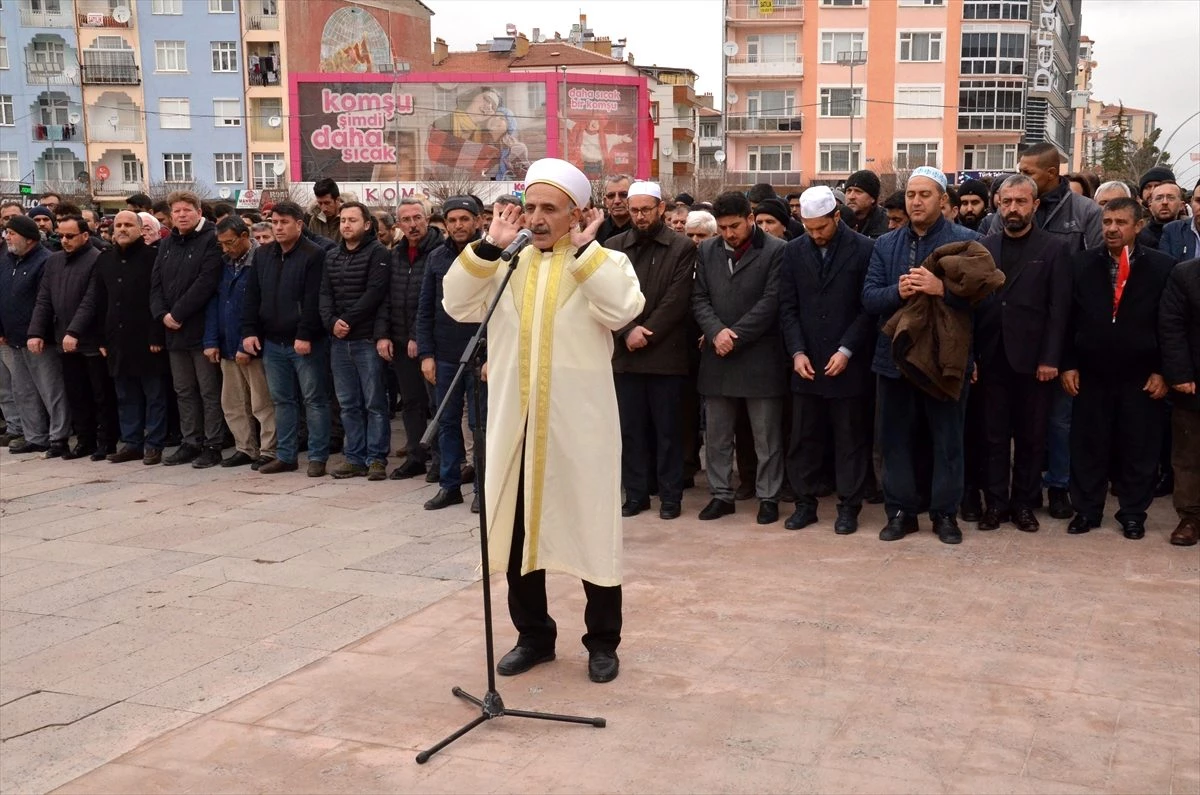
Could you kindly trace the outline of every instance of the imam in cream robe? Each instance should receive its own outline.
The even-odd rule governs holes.
[[[491,571],[507,571],[523,452],[525,533],[521,574],[541,569],[565,572],[602,587],[621,584],[622,540],[620,482],[621,435],[612,369],[613,333],[639,316],[645,301],[629,258],[592,242],[577,257],[568,234],[548,252],[526,247],[487,331],[488,389],[485,484]],[[444,309],[456,322],[480,323],[504,275],[499,260],[489,263],[475,255],[476,243],[465,248],[444,278]]]

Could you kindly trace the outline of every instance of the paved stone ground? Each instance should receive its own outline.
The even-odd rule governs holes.
[[[96,767],[58,791],[66,793],[189,792],[1141,792],[1200,793],[1200,549],[1167,545],[1174,518],[1167,500],[1156,502],[1145,541],[1127,542],[1111,524],[1084,537],[1066,536],[1065,523],[1047,520],[1037,535],[969,530],[961,547],[943,546],[927,531],[891,545],[876,540],[880,509],[868,508],[860,534],[838,538],[831,531],[832,506],[822,506],[822,524],[797,533],[755,526],[750,503],[718,523],[694,520],[703,496],[689,493],[685,518],[669,524],[648,513],[626,524],[626,627],[620,679],[606,686],[587,683],[581,647],[583,591],[571,578],[551,576],[549,593],[560,628],[558,661],[499,684],[510,707],[606,716],[604,730],[507,718],[480,727],[421,767],[413,755],[478,713],[448,692],[455,683],[477,693],[485,680],[469,514],[422,515],[421,492],[404,485],[223,478],[189,471],[129,470],[129,482],[85,482],[101,473],[58,480],[64,466],[49,462],[4,469],[5,525],[5,727],[0,759],[7,791],[40,791]],[[513,643],[497,578],[498,651]]]

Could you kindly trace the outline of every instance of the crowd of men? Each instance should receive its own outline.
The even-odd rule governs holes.
[[[879,537],[892,542],[918,530],[918,515],[928,513],[940,541],[961,543],[960,518],[988,532],[1007,524],[1036,533],[1043,505],[1075,535],[1100,527],[1110,487],[1119,506],[1115,517],[1127,539],[1142,539],[1151,500],[1172,493],[1179,520],[1170,543],[1191,546],[1200,535],[1200,189],[1189,199],[1168,168],[1151,168],[1136,185],[1061,173],[1055,148],[1036,144],[1023,152],[1018,175],[951,186],[940,170],[918,167],[901,190],[884,198],[877,174],[858,171],[837,191],[822,186],[779,197],[768,184],[698,202],[685,194],[666,201],[658,184],[615,175],[604,179],[597,242],[630,258],[646,304],[639,317],[615,333],[613,360],[622,447],[623,516],[637,516],[658,496],[661,519],[677,518],[705,455],[710,498],[698,518],[711,521],[736,512],[736,501],[757,498],[757,523],[777,523],[780,501],[795,502],[784,527],[794,531],[817,523],[819,498],[836,495],[836,533],[854,533],[863,502],[883,502],[888,520]],[[486,405],[486,386],[473,371],[449,393],[458,362],[477,326],[453,320],[443,307],[443,281],[467,246],[488,245],[492,210],[473,196],[448,197],[435,215],[417,198],[385,211],[344,199],[332,181],[322,180],[311,212],[288,200],[245,217],[181,191],[156,204],[139,195],[110,221],[48,195],[32,210],[12,201],[0,207],[7,245],[0,268],[0,399],[10,454],[172,465],[250,467],[266,475],[295,471],[306,448],[308,476],[325,476],[330,453],[340,448],[346,460],[327,471],[335,478],[425,478],[440,485],[427,510],[463,503],[462,485],[471,480],[470,435]],[[404,460],[389,473],[391,410],[398,401],[405,433]],[[419,444],[433,406],[448,398],[434,446]]]

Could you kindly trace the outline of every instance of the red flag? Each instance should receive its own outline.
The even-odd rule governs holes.
[[[1123,248],[1118,264],[1117,278],[1114,290],[1113,321],[1115,324],[1119,306],[1130,272],[1129,248],[1127,246]]]

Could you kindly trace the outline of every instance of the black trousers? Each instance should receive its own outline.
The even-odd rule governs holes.
[[[431,399],[429,386],[421,373],[419,360],[407,357],[406,342],[395,342],[393,365],[401,391],[401,415],[406,437],[406,451],[408,459],[425,464],[429,459],[429,452],[419,444],[424,433],[431,415],[429,409]]]
[[[524,463],[522,460],[518,489],[509,564],[506,574],[508,586],[508,605],[511,619],[518,632],[518,645],[548,652],[554,649],[557,636],[557,625],[548,612],[545,570],[538,570],[522,576],[521,571],[525,533],[524,518]],[[584,580],[583,585],[587,599],[584,618],[587,632],[582,636],[582,643],[589,652],[615,652],[619,644],[622,625],[622,586],[600,586]]]
[[[64,353],[61,357],[64,387],[71,413],[73,427],[78,443],[85,447],[98,446],[115,450],[120,434],[117,416],[115,389],[108,371],[105,358],[98,354],[89,356],[81,353]]]
[[[865,493],[871,466],[873,399],[869,396],[830,398],[806,394],[792,394],[791,433],[787,457],[787,471],[797,497],[797,505],[816,506],[830,451],[832,453],[834,478],[840,505],[860,509]]]
[[[682,380],[679,410],[681,425],[681,442],[684,478],[692,478],[701,470],[700,451],[702,443],[701,434],[701,399],[697,389],[696,373],[691,373]]]
[[[680,503],[682,499],[683,466],[682,439],[679,405],[684,376],[623,373],[616,373],[615,379],[622,438],[622,479],[626,499],[641,503],[649,500],[650,484],[649,462],[654,461],[658,492],[663,503]]]
[[[986,464],[985,496],[988,507],[1002,512],[1020,508],[1036,508],[1041,494],[1042,480],[1041,474],[1045,457],[1049,411],[1058,381],[1041,382],[1033,375],[1015,373],[1002,355],[992,366],[982,371],[980,382],[974,392],[980,396],[984,410],[982,420],[985,440]],[[972,419],[968,408],[968,431]]]
[[[880,442],[884,458],[884,483],[885,505],[890,516],[899,510],[912,515],[922,512],[926,505],[931,513],[955,516],[962,498],[964,486],[963,431],[966,408],[966,392],[956,401],[943,401],[933,398],[901,378],[896,379],[880,376],[878,380],[878,397],[880,404],[881,435]],[[927,504],[920,471],[925,453],[921,443],[922,433],[927,433],[932,453],[932,470]]]
[[[1080,373],[1080,393],[1074,400],[1070,436],[1072,501],[1078,513],[1094,521],[1102,518],[1110,475],[1118,493],[1119,509],[1116,514],[1117,521],[1145,521],[1147,509],[1151,503],[1159,466],[1162,440],[1161,425],[1165,409],[1163,403],[1152,399],[1142,389],[1143,381],[1112,383],[1088,373]]]

